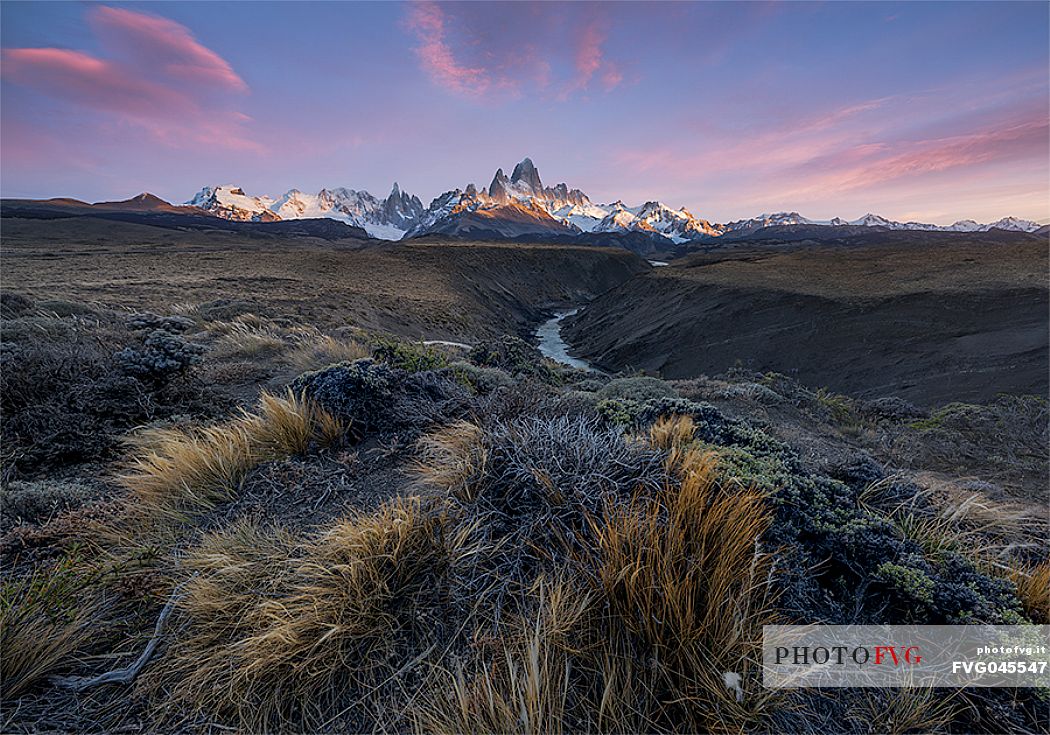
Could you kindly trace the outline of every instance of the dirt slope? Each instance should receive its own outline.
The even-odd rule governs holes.
[[[1047,243],[1038,237],[997,233],[933,243],[880,245],[876,242],[850,248],[753,249],[700,255],[643,275],[600,297],[566,325],[565,336],[581,355],[608,369],[631,367],[675,378],[717,373],[734,366],[787,373],[806,383],[860,396],[897,395],[923,405],[990,400],[999,392],[1046,394],[1048,367]]]

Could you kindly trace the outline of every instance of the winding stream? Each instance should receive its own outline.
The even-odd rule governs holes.
[[[585,360],[571,356],[568,352],[569,347],[561,335],[562,322],[565,318],[577,314],[578,308],[558,313],[539,327],[536,332],[540,350],[543,355],[558,362],[580,369],[589,370],[594,368]]]

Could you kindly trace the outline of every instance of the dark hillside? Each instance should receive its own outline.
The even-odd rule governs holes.
[[[942,238],[907,237],[908,233],[885,233],[892,236],[885,245],[876,237],[819,247],[743,247],[695,254],[630,282],[601,297],[568,323],[566,336],[582,355],[609,369],[637,368],[675,379],[720,372],[735,365],[787,373],[808,384],[857,395],[897,395],[928,406],[954,400],[991,400],[998,392],[1047,394],[1047,243],[1040,238],[1016,233],[990,233]]]

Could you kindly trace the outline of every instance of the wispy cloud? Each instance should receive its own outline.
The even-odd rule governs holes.
[[[248,93],[248,85],[223,58],[197,41],[187,27],[156,15],[102,6],[89,10],[88,21],[106,55],[96,56],[83,51],[49,47],[3,49],[3,78],[67,103],[96,110],[109,121],[138,127],[159,141],[172,146],[203,145],[249,150],[263,149],[249,138],[244,125],[250,118],[230,107],[229,93]]]
[[[8,79],[65,100],[102,110],[133,116],[148,116],[159,110],[172,110],[188,102],[182,93],[128,73],[119,65],[83,52],[56,48],[16,48],[3,50],[3,74]]]
[[[1046,93],[1035,88],[1007,100],[971,85],[852,102],[821,110],[773,115],[746,133],[707,126],[699,133],[686,129],[667,135],[664,142],[641,149],[626,149],[615,156],[643,187],[646,179],[657,178],[706,197],[759,202],[763,206],[798,209],[835,200],[858,200],[894,191],[911,191],[949,181],[961,187],[970,181],[977,185],[990,166],[1005,170],[1050,158],[1050,123],[1045,111]],[[979,105],[965,105],[967,99],[981,100]],[[833,212],[854,217],[860,212]]]
[[[91,25],[106,47],[125,58],[129,64],[174,80],[180,80],[192,84],[238,92],[247,92],[249,87],[223,58],[197,41],[185,26],[163,17],[129,10],[102,6],[93,9],[88,17]]]
[[[484,95],[492,85],[489,75],[484,68],[467,66],[457,61],[455,54],[447,38],[445,13],[436,2],[417,2],[411,7],[407,24],[417,35],[419,43],[415,50],[423,68],[437,84],[457,93],[472,95]]]
[[[797,186],[787,186],[788,194],[797,195],[825,194],[830,191],[849,191],[954,170],[965,170],[971,174],[982,164],[1033,158],[1045,160],[1050,151],[1050,123],[1045,114],[1035,114],[1025,119],[970,131],[963,134],[853,146],[814,160],[801,168]]]
[[[431,0],[420,0],[409,5],[404,25],[416,38],[415,53],[422,69],[436,85],[456,95],[477,98],[514,98],[531,93],[562,100],[595,89],[611,90],[622,83],[624,75],[606,50],[611,20],[602,5],[590,4],[563,5],[550,3],[478,4],[437,3]]]
[[[616,63],[606,58],[603,48],[608,36],[607,21],[601,17],[595,17],[589,20],[578,37],[575,53],[576,76],[568,90],[569,92],[588,88],[595,76],[599,74],[602,86],[608,91],[622,83],[623,75]]]

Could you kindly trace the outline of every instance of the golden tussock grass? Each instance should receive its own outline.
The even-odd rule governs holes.
[[[924,733],[943,732],[945,728],[954,718],[962,704],[958,701],[959,689],[947,694],[942,690],[916,688],[863,690],[864,695],[855,711],[847,716],[863,728],[875,727],[876,731],[888,735],[903,735],[907,733]]]
[[[283,357],[298,373],[321,369],[327,366],[344,362],[350,362],[370,356],[370,351],[367,346],[353,340],[338,339],[328,335],[319,335],[301,342]]]
[[[87,581],[71,560],[64,560],[53,568],[40,569],[29,577],[4,582],[0,588],[0,699],[7,700],[19,697],[42,679],[65,665],[73,655],[96,637],[99,623],[106,612],[102,602],[84,591]]]
[[[474,500],[471,480],[484,472],[487,458],[483,430],[475,424],[465,421],[459,421],[432,434],[427,435],[420,439],[417,445],[420,458],[416,467],[418,473],[424,481],[469,502]]]
[[[263,328],[237,324],[227,329],[216,342],[212,350],[212,355],[217,358],[224,359],[257,359],[278,354],[284,351],[288,344],[281,336]]]
[[[912,497],[885,510],[886,515],[897,525],[903,535],[920,543],[928,553],[954,551],[970,558],[989,574],[1001,576],[1010,572],[1016,552],[1039,547],[1049,530],[1045,516],[1038,513],[1029,505],[991,499],[979,492],[951,492],[937,488],[923,488]],[[895,480],[892,476],[866,489],[857,500],[864,506],[879,494],[882,483]]]
[[[436,665],[420,700],[410,713],[417,733],[453,733],[476,732],[541,734],[558,733],[586,721],[587,713],[571,714],[581,703],[573,668],[573,654],[584,653],[574,649],[576,635],[593,623],[594,598],[567,577],[549,583],[541,577],[530,590],[537,608],[533,622],[518,621],[505,627],[491,661],[477,660],[469,672],[461,662],[451,671]]]
[[[525,645],[505,648],[501,657],[482,673],[468,676],[461,666],[453,673],[441,673],[442,679],[412,712],[416,732],[454,735],[468,732],[491,733],[522,733],[530,735],[558,734],[564,731],[568,713],[567,702],[572,684],[570,677],[571,670],[568,658],[546,643],[538,630]]]
[[[223,424],[205,428],[152,430],[142,441],[144,451],[135,458],[120,480],[136,499],[134,506],[151,514],[179,516],[185,512],[205,510],[233,494],[248,471],[261,462],[295,455],[307,451],[313,442],[323,445],[334,443],[344,433],[341,423],[317,405],[299,395],[289,392],[283,397],[263,393],[257,413],[247,413]]]
[[[695,425],[691,417],[685,416],[672,416],[670,417],[660,417],[651,427],[649,433],[649,442],[653,447],[667,451],[675,450],[680,453],[686,450],[693,440],[695,432]]]
[[[268,731],[279,727],[318,728],[344,704],[369,699],[363,693],[378,687],[392,673],[400,655],[415,655],[437,620],[426,614],[441,586],[441,575],[465,553],[470,527],[450,530],[442,512],[416,497],[392,501],[374,512],[338,522],[315,537],[297,544],[285,534],[244,525],[215,535],[187,556],[184,566],[191,575],[179,610],[186,623],[185,634],[169,651],[161,668],[151,676],[152,686],[172,702],[233,721],[252,731]]]
[[[757,491],[722,485],[717,470],[717,455],[693,448],[669,455],[674,480],[654,499],[638,498],[627,508],[610,508],[595,526],[598,560],[598,583],[616,626],[645,646],[660,663],[659,686],[666,688],[673,701],[683,704],[691,726],[704,731],[735,730],[756,718],[768,699],[756,682],[762,626],[773,621],[769,578],[770,557],[759,549],[759,540],[771,521],[763,496]],[[735,691],[726,685],[726,674],[737,677],[746,690]]]
[[[1027,617],[1037,624],[1050,624],[1050,562],[1043,563],[1025,568],[1013,570],[1009,576],[1017,586],[1018,595]]]

